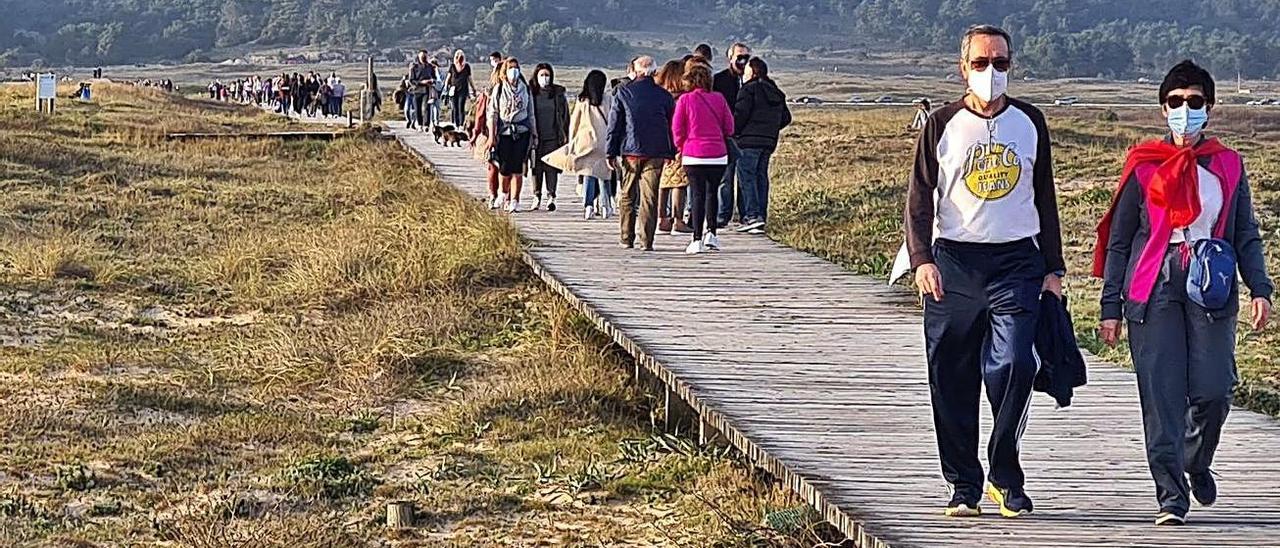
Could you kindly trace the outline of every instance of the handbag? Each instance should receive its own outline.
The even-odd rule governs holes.
[[[1229,304],[1235,284],[1237,265],[1237,257],[1231,244],[1220,238],[1211,238],[1198,241],[1191,247],[1191,255],[1186,284],[1187,297],[1196,304],[1210,311],[1222,310]]]

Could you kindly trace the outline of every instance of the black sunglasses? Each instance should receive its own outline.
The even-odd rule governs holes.
[[[985,57],[978,57],[980,58],[971,59],[969,63],[972,69],[981,72],[986,70],[988,66],[993,66],[997,71],[1006,72],[1011,68],[1011,59],[1004,57],[999,57],[992,59]]]
[[[1166,98],[1166,105],[1171,109],[1176,109],[1181,108],[1185,103],[1191,110],[1199,110],[1205,107],[1207,102],[1205,97],[1197,95],[1186,97],[1178,95],[1171,95]]]

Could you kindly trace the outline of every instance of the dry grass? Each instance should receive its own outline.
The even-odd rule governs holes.
[[[771,207],[771,236],[785,243],[824,256],[861,273],[886,277],[901,241],[901,222],[907,179],[914,152],[915,135],[903,129],[912,116],[910,109],[889,108],[858,111],[800,110],[775,159],[775,182]],[[1160,133],[1161,123],[1153,109],[1109,111],[1075,108],[1048,110],[1069,272],[1067,287],[1081,340],[1086,347],[1117,363],[1128,363],[1128,348],[1106,349],[1096,337],[1100,283],[1088,277],[1096,224],[1109,205],[1127,146]],[[1276,175],[1280,154],[1273,144],[1280,135],[1280,112],[1226,106],[1218,110],[1213,129],[1228,144],[1244,152],[1264,237],[1270,241],[1280,223],[1280,180]],[[1257,410],[1280,416],[1280,356],[1274,352],[1280,342],[1276,327],[1258,336],[1241,326],[1238,355],[1242,384],[1237,392],[1238,402]],[[1270,245],[1268,256],[1272,274],[1280,273],[1280,246]]]
[[[125,87],[98,86],[95,104],[66,103],[58,117],[42,118],[29,111],[25,88],[0,87],[0,380],[0,545],[88,546],[161,543],[180,546],[527,545],[556,542],[570,545],[799,546],[818,538],[804,527],[786,534],[760,526],[766,512],[799,504],[730,454],[694,446],[653,428],[654,404],[630,381],[624,357],[520,265],[515,231],[421,170],[416,161],[390,143],[359,137],[332,142],[167,142],[163,131],[259,129],[288,123],[250,109],[208,104]],[[415,501],[421,526],[399,534],[382,528],[383,507],[390,499]]]

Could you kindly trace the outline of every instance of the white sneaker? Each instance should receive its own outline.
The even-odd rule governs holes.
[[[704,245],[702,241],[697,241],[695,240],[689,244],[689,246],[685,249],[686,254],[699,254],[705,251]]]
[[[557,208],[555,197],[551,197],[548,201],[547,207],[547,211],[551,212],[555,212]]]
[[[527,211],[535,211],[541,208],[542,202],[542,196],[535,196],[535,201],[533,205]]]
[[[520,206],[520,202],[517,200],[510,202],[506,210],[510,213],[517,213],[521,211]]]
[[[720,251],[720,242],[717,235],[709,233],[704,235],[703,241],[703,245],[707,248],[714,251]]]
[[[603,220],[607,220],[615,215],[614,209],[610,206],[606,204],[606,205],[600,207],[600,214]]]
[[[596,216],[596,212],[594,207],[589,206],[584,209],[584,220],[590,221]]]
[[[501,208],[503,204],[503,199],[499,196],[495,196],[490,199],[489,210],[497,210]]]

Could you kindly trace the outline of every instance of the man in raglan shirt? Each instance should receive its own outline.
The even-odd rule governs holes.
[[[978,516],[984,486],[983,469],[978,457],[980,392],[984,382],[995,418],[988,449],[989,470],[986,492],[1006,518],[1030,513],[1034,505],[1025,492],[1019,453],[1037,367],[1033,350],[1040,299],[1046,291],[1061,299],[1061,279],[1065,272],[1048,130],[1042,113],[1030,104],[1005,96],[1012,56],[1010,35],[997,27],[981,26],[970,29],[962,40],[960,70],[969,87],[964,98],[931,114],[919,141],[909,187],[905,218],[907,245],[917,285],[924,301],[924,329],[934,420],[943,475],[955,490],[944,514],[951,517]]]

